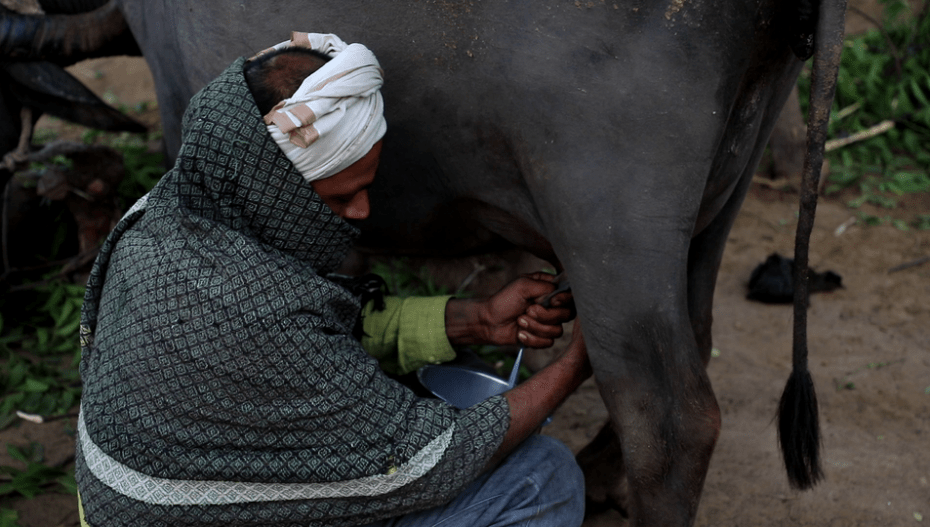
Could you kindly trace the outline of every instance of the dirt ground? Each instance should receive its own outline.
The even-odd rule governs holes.
[[[727,243],[715,299],[714,344],[720,354],[710,362],[709,372],[723,415],[723,429],[710,465],[696,522],[698,526],[871,525],[917,525],[930,519],[930,272],[930,263],[889,274],[890,268],[930,254],[930,231],[900,231],[889,225],[870,227],[853,224],[840,233],[837,229],[856,214],[836,199],[821,200],[812,241],[811,264],[817,271],[832,270],[840,274],[846,287],[833,293],[813,295],[809,314],[810,362],[818,392],[823,437],[826,480],[811,492],[795,492],[788,486],[777,448],[773,419],[782,389],[790,371],[791,306],[771,306],[745,300],[746,286],[751,270],[773,252],[792,255],[797,195],[754,184]],[[105,59],[75,66],[75,75],[114,102],[130,105],[152,100],[152,81],[139,59]],[[577,452],[595,435],[607,415],[593,382],[589,381],[562,406],[544,432],[559,438]],[[23,422],[0,433],[3,442],[21,445],[36,441],[46,445],[46,462],[55,463],[73,456],[73,419],[38,425]],[[488,267],[473,284],[480,289],[492,289],[517,272],[533,270],[543,264],[526,255],[510,254],[506,259],[462,259],[438,273],[446,280],[457,283],[480,263]],[[75,526],[77,515],[73,496],[45,495],[35,499],[14,501],[22,527]],[[910,199],[892,214],[910,217],[918,213],[930,213],[930,200],[926,195]],[[587,519],[585,527],[625,525],[619,513],[609,512]]]

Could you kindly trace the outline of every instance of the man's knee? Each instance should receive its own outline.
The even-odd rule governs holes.
[[[574,455],[566,445],[553,437],[538,434],[528,438],[525,444],[535,451],[533,455],[539,459],[538,464],[542,466],[551,466],[552,476],[567,488],[573,489],[577,487],[578,491],[583,495],[584,489],[584,477]]]
[[[508,461],[520,466],[537,487],[541,498],[554,504],[561,503],[571,509],[578,509],[583,515],[584,497],[584,476],[570,449],[559,440],[545,435],[534,435],[529,438],[513,453]]]

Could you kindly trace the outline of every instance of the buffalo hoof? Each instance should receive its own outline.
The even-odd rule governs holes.
[[[624,517],[628,517],[629,487],[624,466],[619,438],[608,421],[594,439],[577,454],[576,459],[584,473],[586,489],[586,518],[612,509],[617,511]]]

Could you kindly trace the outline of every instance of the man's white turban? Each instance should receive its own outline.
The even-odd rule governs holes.
[[[304,80],[293,96],[278,103],[264,118],[269,132],[286,155],[308,182],[329,177],[343,170],[362,158],[385,133],[386,123],[383,114],[383,101],[379,90],[383,83],[383,73],[375,56],[366,46],[356,43],[348,45],[335,35],[293,32],[291,40],[280,43],[267,51],[294,46],[309,48],[333,57]]]

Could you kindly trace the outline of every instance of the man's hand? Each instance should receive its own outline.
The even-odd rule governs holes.
[[[555,289],[555,276],[546,273],[538,272],[518,278],[490,297],[482,300],[451,299],[446,308],[446,328],[450,343],[454,345],[470,344],[518,345],[536,348],[546,348],[552,346],[555,339],[562,335],[562,324],[572,319],[574,315],[571,305],[571,293],[566,292],[555,295],[550,301],[550,307],[546,308],[536,302]]]
[[[485,301],[485,312],[489,343],[499,345],[520,345],[535,348],[547,348],[552,346],[555,339],[562,335],[562,324],[574,318],[570,305],[572,298],[570,292],[560,293],[551,299],[548,308],[536,302],[555,289],[555,276],[541,272],[522,276]]]

